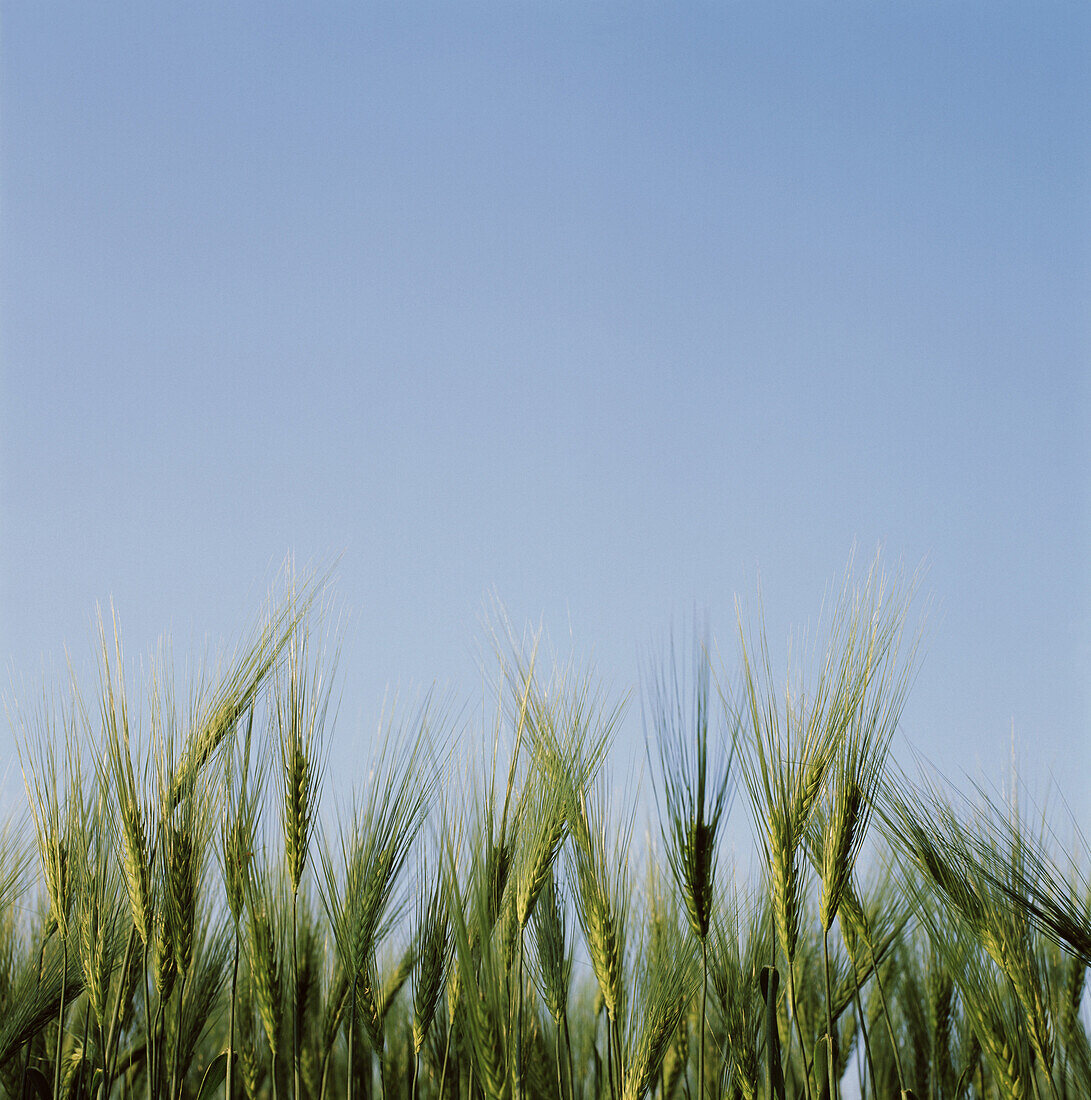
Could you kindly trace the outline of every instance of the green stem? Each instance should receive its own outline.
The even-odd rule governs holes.
[[[332,1046],[325,1051],[323,1057],[320,1077],[319,1100],[325,1100],[330,1061],[332,1050]]]
[[[293,1002],[293,1100],[300,1100],[300,1053],[299,1030],[299,981],[297,935],[297,902],[298,888],[294,888],[292,896],[292,978]]]
[[[80,1070],[77,1083],[81,1088],[86,1069],[86,1056],[89,1028],[89,1013],[85,1012],[84,1017],[84,1025],[81,1051]]]
[[[868,1069],[871,1085],[871,1090],[874,1097],[878,1098],[878,1091],[874,1061],[870,1043],[869,1030],[861,999],[859,983],[856,977],[857,967],[855,953],[850,949],[848,953],[853,970],[853,993],[863,1038]]]
[[[803,1081],[806,1100],[811,1100],[810,1081],[810,1066],[807,1056],[807,1047],[802,1030],[802,1024],[798,1011],[794,973],[794,958],[788,957],[788,966],[789,997],[792,1015],[801,1048],[803,1067]]]
[[[350,1007],[348,1025],[348,1057],[346,1079],[346,1100],[353,1100],[354,1092],[354,1082],[355,1068],[354,1064],[356,996],[357,988],[357,979],[355,973],[352,980],[350,1000]]]
[[[161,1041],[160,1035],[163,1012],[163,999],[160,991],[153,1023],[153,1033],[149,1041],[154,1049],[155,1055],[153,1064],[155,1076],[153,1087],[154,1096],[158,1097],[160,1093],[160,1079],[162,1074]]]
[[[26,1100],[26,1089],[31,1049],[31,1040],[27,1039],[24,1045],[24,1058],[22,1070],[19,1100]],[[40,946],[35,990],[36,994],[40,989],[44,964],[44,954],[47,940],[44,936]]]
[[[1038,1075],[1032,1070],[1031,1075],[1031,1079],[1036,1099],[1037,1100],[1042,1100],[1041,1091],[1038,1082]]]
[[[152,1033],[150,1013],[150,994],[148,978],[148,945],[146,940],[143,944],[142,957],[142,968],[145,1030],[145,1074],[147,1081],[147,1092],[148,1100],[153,1100],[154,1095],[153,1086],[153,1054]]]
[[[705,1100],[705,1089],[704,1085],[705,1071],[705,1038],[708,974],[707,951],[707,935],[701,938],[702,954],[702,987],[700,1025],[698,1039],[698,1094],[699,1100]]]
[[[448,1024],[443,1058],[440,1077],[438,1100],[442,1100],[446,1080],[448,1059],[451,1043],[451,1036],[454,1024],[452,1019]]]
[[[571,1040],[567,1012],[564,1012],[563,1019],[568,1073],[569,1093],[569,1100],[575,1100],[574,1081],[574,1070]]]
[[[612,1100],[618,1100],[618,1091],[615,1086],[614,1053],[612,1030],[609,1012],[607,1015],[606,1035],[607,1057],[607,1069],[608,1085]]]
[[[53,1088],[53,1100],[58,1100],[60,1089],[60,1080],[61,1060],[64,1032],[64,1022],[67,970],[67,942],[66,937],[62,937],[62,976],[60,1002],[58,1013],[58,1025]]]
[[[385,1037],[380,1032],[380,1037],[383,1041],[382,1048],[374,1052],[378,1060],[379,1072],[380,1094],[381,1100],[386,1100],[386,1068]],[[369,1078],[371,1075],[371,1057],[369,1053],[368,1063],[369,1067]]]
[[[178,1079],[180,1064],[180,1051],[184,1002],[184,991],[186,980],[186,975],[183,971],[179,976],[179,987],[178,1006],[176,1020],[176,1031],[172,1064],[171,1086],[170,1095],[172,1100],[177,1100],[180,1095],[180,1083]]]
[[[564,1093],[562,1073],[562,1054],[561,1047],[562,1039],[561,1024],[559,1019],[555,1021],[555,1058],[559,1100],[564,1100]]]
[[[108,1090],[113,1077],[117,1052],[120,1045],[122,1017],[129,992],[129,975],[137,934],[135,925],[130,925],[124,957],[119,979],[117,994],[114,1005],[114,1010],[105,1039],[103,1055],[103,1076],[104,1100],[109,1094]]]
[[[238,922],[235,926],[233,963],[231,985],[229,1019],[229,1030],[227,1052],[227,1060],[225,1074],[225,1100],[233,1100],[234,1070],[234,1046],[237,992],[237,983],[240,949],[240,939]]]
[[[519,935],[519,959],[517,1001],[516,1036],[516,1100],[522,1100],[523,1094],[523,1062],[522,1039],[523,995],[523,930],[520,926]]]
[[[865,943],[867,944],[870,956],[890,1041],[896,1069],[899,1081],[899,1087],[902,1092],[906,1090],[905,1080],[893,1026],[881,978],[880,971],[870,936],[865,928]]]
[[[833,1030],[832,998],[831,987],[828,936],[828,929],[824,929],[823,936],[823,950],[825,989],[827,1016],[827,1036],[829,1044],[827,1063],[828,1069],[828,1081],[832,1100],[839,1100],[839,1083],[834,1065]],[[819,1093],[822,1087],[818,1082]]]

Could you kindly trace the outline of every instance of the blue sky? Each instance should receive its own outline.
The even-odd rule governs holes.
[[[464,698],[479,693],[480,620],[494,591],[517,623],[540,620],[561,648],[573,643],[619,691],[636,685],[640,659],[697,611],[732,654],[735,594],[752,607],[760,582],[773,638],[813,617],[851,552],[926,570],[933,606],[903,739],[949,770],[999,777],[1014,732],[1029,775],[1056,774],[1066,798],[1087,803],[1091,667],[1089,296],[1091,285],[1091,15],[1083,4],[596,4],[6,4],[2,42],[0,645],[18,694],[33,693],[48,668],[90,653],[95,604],[113,599],[134,658],[169,631],[182,653],[245,630],[283,559],[338,564],[335,590],[350,619],[342,657],[343,697],[330,760],[339,784],[362,772],[385,690],[440,683]],[[642,754],[636,709],[622,747]]]

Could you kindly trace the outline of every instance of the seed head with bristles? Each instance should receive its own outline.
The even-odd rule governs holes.
[[[100,784],[112,789],[114,810],[120,835],[121,865],[135,929],[142,943],[148,946],[152,928],[153,891],[151,861],[154,839],[149,835],[152,816],[147,798],[138,787],[130,742],[129,708],[126,690],[120,628],[114,615],[112,643],[108,641],[105,625],[101,618],[99,623],[101,696],[100,709],[103,748],[97,762]]]
[[[274,675],[274,699],[273,716],[280,759],[283,794],[281,805],[286,864],[293,893],[297,893],[306,866],[320,773],[322,743],[331,690],[330,678],[311,657],[309,635],[302,628],[288,643],[284,662]]]
[[[829,931],[838,911],[869,823],[877,793],[884,778],[887,754],[905,702],[913,667],[914,644],[907,659],[902,659],[901,646],[908,597],[873,568],[862,591],[856,592],[844,614],[843,653],[836,694],[831,703],[835,724],[843,731],[828,771],[822,800],[815,808],[810,848],[822,885],[818,917],[824,931]]]
[[[907,674],[889,659],[900,635],[905,609],[901,595],[891,595],[874,567],[862,587],[847,579],[834,609],[826,643],[812,685],[792,672],[782,693],[775,686],[764,626],[759,630],[757,645],[749,644],[739,621],[743,680],[742,702],[732,708],[748,734],[744,773],[768,861],[777,927],[788,959],[794,958],[799,932],[799,906],[803,891],[798,856],[839,752],[848,781],[841,784],[840,802],[825,815],[832,832],[819,862],[831,877],[822,919],[832,922],[855,852],[888,741],[904,697]],[[847,738],[857,746],[851,751],[843,749]],[[889,666],[896,670],[888,676],[882,671]]]
[[[533,914],[533,923],[543,999],[556,1024],[561,1025],[567,1012],[573,960],[566,927],[564,896],[551,870],[545,882]]]
[[[337,848],[326,839],[320,847],[321,895],[342,967],[356,980],[365,980],[385,924],[396,884],[427,812],[436,777],[422,766],[422,758],[432,717],[426,701],[417,718],[415,730],[390,727],[366,791],[356,804],[348,827],[341,830]]]
[[[624,828],[611,854],[607,844],[604,795],[601,790],[590,796],[582,792],[573,792],[569,812],[570,829],[573,837],[572,861],[576,882],[575,904],[594,972],[610,1018],[615,1023],[626,1015],[625,983],[624,977],[628,927],[626,918],[630,893],[626,860],[629,830]]]
[[[225,788],[219,850],[228,907],[235,925],[240,922],[252,879],[262,792],[262,769],[260,763],[255,767],[251,765],[253,714],[252,710],[247,719],[242,744],[234,746],[225,769]]]
[[[551,876],[554,862],[564,841],[567,828],[562,785],[553,781],[547,773],[538,771],[527,784],[527,810],[518,814],[519,820],[526,823],[520,835],[519,867],[516,894],[516,918],[521,929],[526,927],[545,883]]]
[[[721,746],[710,744],[711,714],[709,653],[707,641],[694,645],[692,683],[687,683],[679,668],[673,649],[665,666],[649,677],[648,700],[645,710],[645,737],[656,742],[665,801],[659,807],[668,862],[684,901],[691,929],[701,942],[707,938],[713,915],[717,836],[728,804],[735,737]]]
[[[36,732],[40,741],[35,757],[31,748],[20,741],[19,749],[23,762],[23,774],[33,821],[36,843],[50,907],[50,916],[62,941],[66,939],[74,895],[75,864],[79,862],[79,837],[83,834],[87,808],[84,801],[78,739],[74,709],[62,710],[62,723],[59,730],[49,708],[44,705],[29,729],[24,724],[24,733]],[[64,746],[63,764],[58,766],[57,743]]]
[[[684,936],[676,908],[663,904],[653,880],[648,891],[650,904],[654,907],[650,928],[639,950],[632,1001],[633,1011],[626,1023],[626,1046],[622,1092],[623,1100],[640,1100],[649,1090],[659,1075],[666,1051],[688,1009],[697,985],[697,958],[691,938]]]
[[[316,575],[298,584],[289,576],[287,596],[279,600],[271,600],[263,622],[234,654],[226,670],[209,685],[202,686],[196,697],[191,733],[172,774],[170,792],[172,803],[180,800],[186,788],[193,784],[227,741],[237,724],[255,703],[271,675],[279,668],[285,649],[296,636],[326,582],[326,576]]]
[[[280,908],[265,876],[256,877],[248,899],[248,928],[247,945],[250,979],[257,1009],[274,1060],[278,1049],[280,1017],[282,1012],[281,985],[283,976],[282,919]]]
[[[113,860],[114,836],[103,794],[100,789],[95,794],[80,844],[81,852],[86,853],[86,860],[77,873],[75,885],[75,924],[78,955],[88,1003],[100,1028],[104,1023],[112,973],[116,964],[118,933],[121,922],[121,887]]]
[[[433,1020],[443,988],[450,956],[450,930],[442,879],[440,875],[431,891],[422,895],[421,909],[418,913],[419,945],[416,986],[413,1004],[412,1026],[414,1050],[419,1054]]]

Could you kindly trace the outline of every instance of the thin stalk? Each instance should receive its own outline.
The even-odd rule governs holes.
[[[24,1058],[21,1077],[20,1094],[20,1100],[26,1100],[26,1089],[31,1047],[31,1040],[27,1039],[24,1045]],[[40,988],[44,963],[44,954],[47,940],[44,936],[40,945],[35,990],[36,994]]]
[[[62,974],[60,1004],[58,1012],[58,1028],[55,1061],[53,1088],[53,1100],[58,1100],[60,1092],[60,1078],[62,1047],[63,1047],[65,1003],[67,971],[67,938],[62,936]]]
[[[874,1098],[878,1096],[878,1090],[874,1062],[870,1042],[869,1031],[860,995],[859,984],[855,976],[857,972],[855,954],[849,949],[849,954],[854,974],[853,991],[854,999],[863,1038],[872,1094]]]
[[[293,889],[292,898],[292,956],[293,1020],[293,1100],[299,1100],[300,1094],[300,1054],[299,1031],[299,983],[297,933],[297,889]]]
[[[796,989],[794,974],[794,959],[788,958],[789,996],[792,1014],[801,1048],[803,1067],[804,1092],[807,1100],[811,1100],[810,1078],[810,1065],[807,1055],[807,1049],[802,1030],[802,1024],[797,1010]]]
[[[98,1043],[99,1047],[103,1052],[103,1076],[99,1088],[99,1095],[102,1100],[108,1100],[109,1093],[108,1086],[105,1075],[105,1054],[104,1029],[100,1024],[97,1028],[98,1034]]]
[[[516,1061],[516,1100],[522,1100],[523,1092],[523,971],[524,962],[523,955],[524,951],[523,934],[523,929],[520,925],[519,934],[519,958],[517,1000]]]
[[[832,1100],[838,1100],[839,1088],[839,1082],[834,1083],[833,1054],[833,1024],[828,933],[828,929],[823,931],[823,952],[827,1022],[827,1035],[830,1045],[827,1062]],[[822,1087],[820,1082],[815,1082],[820,1092]]]
[[[320,1077],[319,1100],[325,1100],[328,1078],[329,1067],[332,1053],[332,1045],[323,1053],[322,1067]]]
[[[155,1076],[153,1092],[157,1098],[160,1092],[160,1079],[162,1075],[161,1042],[161,1037],[163,1006],[162,996],[160,995],[157,1005],[153,1023],[153,1034],[149,1038],[149,1045],[155,1050],[154,1067]]]
[[[89,1014],[85,1013],[81,1052],[80,1071],[77,1084],[81,1086],[85,1075],[86,1067],[86,1060],[85,1056],[87,1048],[88,1035],[89,1029]]]
[[[440,1078],[439,1095],[438,1100],[442,1100],[444,1087],[445,1087],[448,1059],[451,1043],[451,1037],[453,1029],[453,1020],[448,1025],[441,1071]]]
[[[109,1096],[108,1088],[113,1079],[117,1053],[120,1044],[122,1016],[124,1007],[123,1001],[127,992],[128,977],[137,934],[135,925],[130,925],[127,943],[120,975],[113,1013],[106,1036],[103,1054],[103,1078],[104,1098]]]
[[[355,1019],[357,984],[357,978],[354,973],[351,989],[349,1018],[348,1023],[348,1041],[346,1087],[346,1100],[353,1100],[354,1094],[354,1080],[355,1072],[354,1057]]]
[[[559,1020],[555,1022],[555,1058],[559,1100],[565,1100],[562,1076],[562,1053],[561,1049],[562,1037],[561,1024]]]
[[[148,1100],[153,1100],[154,1095],[153,1086],[153,1068],[154,1064],[149,999],[150,994],[148,978],[148,945],[146,940],[143,945],[142,962],[143,989],[145,1033],[146,1037],[145,1044],[147,1091]]]
[[[179,976],[179,988],[178,1005],[174,1051],[172,1062],[172,1071],[170,1097],[175,1100],[180,1096],[180,1084],[178,1080],[178,1075],[180,1059],[180,1044],[182,1028],[182,1020],[186,975],[183,971]]]
[[[234,1044],[236,1013],[237,984],[240,950],[240,939],[238,922],[235,926],[233,963],[231,983],[229,1018],[229,1029],[225,1078],[225,1100],[233,1100],[234,1068]]]
[[[574,1083],[574,1068],[572,1054],[572,1047],[567,1012],[565,1012],[563,1017],[567,1066],[568,1070],[569,1092],[569,1100],[575,1100]]]
[[[705,1100],[704,1078],[705,1074],[705,1039],[706,1017],[708,974],[707,947],[707,935],[701,938],[702,956],[702,980],[701,1013],[698,1043],[698,1096],[701,1100]]]
[[[893,1026],[882,982],[878,964],[871,942],[870,935],[865,935],[865,941],[868,946],[884,1016],[889,1036],[898,1077],[900,1090],[904,1092],[906,1088],[904,1075]]]
[[[614,1053],[612,1030],[610,1024],[609,1014],[607,1014],[606,1040],[607,1052],[607,1067],[608,1085],[612,1100],[617,1100],[619,1093],[615,1086]]]

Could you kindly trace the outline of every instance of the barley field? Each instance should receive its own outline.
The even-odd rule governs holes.
[[[700,639],[667,652],[628,700],[610,698],[584,669],[549,665],[533,646],[498,643],[491,720],[471,734],[435,699],[392,715],[376,742],[368,780],[339,814],[321,801],[334,722],[336,647],[327,643],[317,584],[299,586],[274,604],[228,665],[179,685],[158,665],[137,679],[125,661],[116,628],[104,625],[94,690],[67,687],[11,703],[28,806],[0,838],[0,1086],[9,1098],[139,1098],[257,1100],[835,1100],[840,1097],[934,1100],[1057,1100],[1091,1096],[1091,1051],[1082,1001],[1091,945],[1091,892],[1085,870],[1055,844],[1049,822],[1028,819],[1016,799],[981,790],[968,799],[927,776],[909,779],[890,762],[890,747],[915,670],[919,630],[907,621],[914,589],[875,570],[844,585],[812,660],[777,669],[761,625],[741,624],[730,656],[719,657]],[[648,834],[610,778],[611,746],[626,706],[642,716],[656,816]],[[750,823],[761,873],[745,877],[724,842],[728,819]]]

